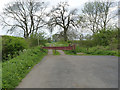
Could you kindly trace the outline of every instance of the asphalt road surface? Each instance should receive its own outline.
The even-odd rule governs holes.
[[[51,52],[53,51],[49,51],[49,55],[48,55],[38,64],[33,68],[30,72],[22,81],[17,88],[117,88],[118,86],[118,57],[112,56],[76,56],[64,55],[54,56],[50,54],[52,54]]]

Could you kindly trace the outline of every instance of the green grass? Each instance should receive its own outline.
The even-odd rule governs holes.
[[[70,55],[76,55],[76,52],[73,50],[63,50],[65,54]]]
[[[78,54],[81,55],[107,55],[116,56],[120,56],[120,51],[118,54],[118,50],[111,50],[110,46],[99,46],[89,47],[88,49],[85,47],[83,47],[76,45],[76,50],[75,51],[73,50],[63,50],[65,54],[70,55],[77,55],[77,53],[85,53],[83,54]],[[70,45],[66,42],[53,42],[52,45],[54,44],[54,46],[66,46]]]
[[[66,42],[55,42],[51,44],[54,44],[54,46],[68,46],[70,45]]]
[[[103,46],[99,46],[91,47],[87,49],[86,47],[81,47],[77,46],[76,48],[76,52],[79,53],[81,52],[86,54],[89,55],[89,54],[92,55],[106,55],[119,56],[118,54],[118,50],[110,50],[108,46],[104,47]]]
[[[53,46],[59,46],[57,47],[62,46],[69,46],[69,43],[65,42],[55,42],[51,44],[55,45]],[[74,51],[72,50],[73,51],[69,50],[63,50],[65,54],[70,55],[75,55]],[[54,56],[54,52],[53,50],[53,54]]]
[[[55,50],[53,50],[53,55],[60,55],[60,54],[56,49],[56,53]]]
[[[29,47],[29,45],[26,41],[26,39],[20,37],[8,36],[4,35],[6,36],[2,36],[2,61],[6,61],[15,57],[19,55],[19,53],[18,55],[19,51],[23,51],[24,49],[28,49]]]
[[[76,46],[76,50],[74,51],[74,50],[63,50],[65,54],[67,54],[67,55],[77,55],[77,53],[84,53],[84,54],[82,54],[82,55],[111,55],[111,56],[120,56],[120,52],[118,53],[118,50],[112,50],[110,49],[110,46],[94,46],[94,47],[90,47],[88,49],[86,47],[81,47],[79,46],[78,45]],[[68,46],[69,44],[67,42],[62,42],[62,43],[61,42],[56,42],[54,43],[55,46]],[[81,55],[81,54],[80,55]]]
[[[45,46],[50,46],[52,44],[50,43],[46,43]]]
[[[36,47],[31,49],[25,50],[22,52],[20,52],[20,55],[10,60],[3,63],[2,64],[2,88],[14,88],[19,85],[19,84],[21,81],[28,73],[33,67],[35,65],[41,61],[43,57],[47,54],[47,50],[43,49],[42,50],[40,46]]]

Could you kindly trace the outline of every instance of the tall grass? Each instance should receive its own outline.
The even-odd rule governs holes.
[[[101,46],[89,47],[89,48],[77,46],[76,48],[76,52],[79,53],[80,52],[93,55],[108,55],[119,56],[118,51],[119,50],[111,50],[109,46]]]
[[[23,52],[19,52],[20,54],[20,55],[10,60],[3,63],[2,66],[2,88],[15,88],[21,81],[32,68],[34,65],[41,61],[43,57],[47,54],[47,50],[41,49],[40,45],[39,47],[31,48],[33,49],[24,50]]]

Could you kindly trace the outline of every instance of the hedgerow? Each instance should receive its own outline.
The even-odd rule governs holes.
[[[11,36],[2,36],[2,61],[6,61],[18,55],[19,53],[17,52],[22,51],[23,51],[23,50],[28,48],[29,46],[24,38]]]
[[[21,81],[32,68],[33,66],[39,62],[40,62],[41,59],[47,54],[47,50],[41,49],[40,45],[39,47],[37,47],[30,49],[24,50],[23,52],[19,52],[20,55],[8,61],[2,63],[2,88],[15,88]]]

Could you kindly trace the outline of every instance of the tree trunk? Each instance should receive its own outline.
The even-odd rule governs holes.
[[[24,37],[26,40],[29,36],[29,34],[28,33],[24,33]]]
[[[67,41],[67,29],[64,29],[64,41]]]

